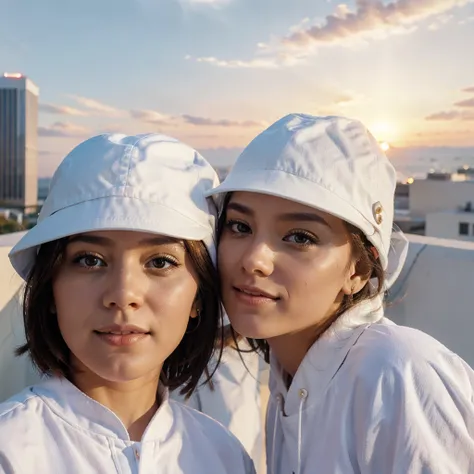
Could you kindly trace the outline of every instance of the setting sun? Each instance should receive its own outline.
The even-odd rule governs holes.
[[[387,144],[394,141],[396,137],[397,133],[396,127],[391,123],[384,121],[379,122],[374,122],[368,127],[371,132],[374,136],[379,142]],[[382,146],[382,149],[386,150]]]

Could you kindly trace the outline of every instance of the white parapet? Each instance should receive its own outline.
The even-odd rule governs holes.
[[[473,298],[474,292],[474,243],[420,236],[409,235],[410,247],[408,258],[399,279],[394,286],[388,299],[386,315],[398,324],[417,328],[433,336],[459,355],[474,368],[474,346],[473,342],[474,328]]]

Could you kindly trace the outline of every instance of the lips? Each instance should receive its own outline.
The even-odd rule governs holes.
[[[137,326],[129,325],[113,325],[109,326],[105,326],[93,332],[104,342],[111,346],[131,346],[143,340],[149,336],[150,332]]]
[[[249,286],[233,286],[234,290],[243,294],[248,295],[251,297],[260,298],[264,298],[276,301],[280,299],[279,297],[273,294],[263,290],[257,287]]]
[[[149,334],[149,331],[146,330],[137,326],[131,325],[114,325],[116,324],[108,326],[102,327],[94,331],[100,334],[124,335],[137,334]]]

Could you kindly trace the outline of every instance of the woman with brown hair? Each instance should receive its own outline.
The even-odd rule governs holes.
[[[396,182],[395,170],[372,136],[360,122],[342,117],[320,117],[292,114],[279,120],[258,136],[245,148],[225,181],[212,191],[221,208],[218,260],[225,309],[235,330],[252,340],[252,344],[271,362],[270,395],[266,426],[268,474],[434,474],[461,474],[474,473],[474,371],[459,357],[431,337],[417,330],[395,325],[384,317],[384,293],[400,273],[407,251],[407,241],[400,232],[393,232],[394,193]]]
[[[196,151],[169,137],[155,134],[132,136],[108,134],[91,138],[78,146],[65,158],[54,175],[49,195],[36,224],[9,253],[12,265],[26,282],[23,308],[26,342],[17,353],[27,353],[46,378],[0,405],[0,473],[130,473],[249,474],[254,472],[251,461],[239,442],[222,426],[196,411],[169,399],[168,391],[179,388],[189,395],[196,387],[213,354],[221,323],[220,299],[215,268],[214,205],[204,195],[218,182],[214,170]]]

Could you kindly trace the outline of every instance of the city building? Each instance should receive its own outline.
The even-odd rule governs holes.
[[[0,206],[18,209],[28,212],[36,209],[38,188],[38,152],[37,148],[38,124],[38,103],[39,89],[31,80],[21,74],[13,73],[5,73],[0,78]]]
[[[409,210],[402,216],[396,215],[395,221],[401,227],[404,219],[410,221],[411,228],[404,227],[404,231],[415,232],[414,223],[418,222],[419,228],[424,230],[424,235],[438,238],[474,241],[474,214],[473,210],[474,198],[474,170],[466,166],[460,169],[455,173],[434,172],[428,174],[426,179],[415,180],[410,184],[409,197]],[[399,210],[397,214],[402,214]]]
[[[454,239],[474,242],[474,209],[469,201],[465,206],[458,209],[428,213],[426,217],[425,234],[428,236],[446,239]]]
[[[419,217],[424,218],[427,214],[440,212],[457,210],[464,207],[469,202],[474,202],[474,180],[466,179],[468,175],[463,175],[464,180],[458,179],[458,174],[438,174],[428,175],[427,179],[416,180],[410,185],[409,200],[409,204],[410,214],[414,217]]]

